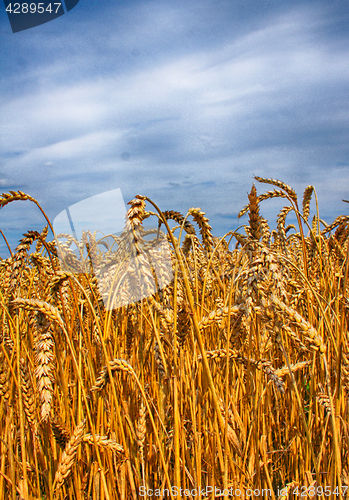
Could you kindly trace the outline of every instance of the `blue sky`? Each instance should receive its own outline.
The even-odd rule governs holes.
[[[137,194],[149,195],[162,209],[186,211],[193,206],[205,209],[217,236],[238,226],[237,213],[244,206],[255,175],[277,178],[292,185],[301,196],[307,184],[315,184],[322,218],[329,222],[339,214],[346,213],[348,205],[340,201],[349,197],[349,3],[342,1],[257,1],[247,0],[137,1],[81,0],[75,9],[51,22],[13,35],[4,7],[0,7],[0,191],[21,190],[37,198],[52,220],[68,206],[108,190],[120,188],[126,203]],[[14,246],[23,231],[43,227],[42,215],[28,202],[17,202],[0,209],[0,227]],[[274,200],[261,204],[261,213],[273,221],[281,204]],[[7,256],[5,245],[0,242],[0,256]],[[258,192],[263,193],[268,186],[257,185]]]

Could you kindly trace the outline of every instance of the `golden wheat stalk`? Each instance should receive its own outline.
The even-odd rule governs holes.
[[[205,216],[206,214],[199,208],[191,208],[188,212],[193,218],[198,225],[202,240],[204,246],[207,251],[211,251],[213,246],[212,228],[209,223],[209,219]]]
[[[16,298],[10,303],[14,307],[20,307],[28,311],[38,311],[45,315],[48,319],[56,323],[64,330],[64,324],[62,319],[57,309],[52,305],[46,302],[35,299]]]
[[[138,419],[136,428],[137,442],[140,452],[140,458],[141,464],[144,464],[144,445],[146,433],[146,407],[143,401],[144,400],[142,400],[139,411],[139,417]]]
[[[63,453],[56,472],[53,485],[53,489],[56,499],[59,495],[59,492],[70,473],[75,460],[76,455],[79,444],[82,442],[86,420],[82,420],[76,427],[72,436],[67,444]]]
[[[258,176],[254,176],[255,179],[260,182],[269,184],[274,185],[280,188],[285,191],[291,200],[297,205],[297,195],[296,193],[290,186],[283,182],[275,179],[269,178],[263,178]]]
[[[70,438],[70,435],[66,428],[64,427],[55,420],[51,420],[50,423],[51,427],[55,440],[62,450],[64,450]]]
[[[248,194],[249,202],[249,232],[252,239],[259,241],[262,235],[261,226],[261,218],[259,212],[259,206],[258,202],[257,191],[255,186],[253,183],[250,194]]]
[[[285,247],[286,237],[286,231],[285,226],[286,222],[286,218],[289,212],[293,210],[293,207],[289,206],[285,206],[279,213],[277,219],[277,226],[280,238],[281,238],[282,245]]]
[[[331,414],[331,407],[329,395],[325,392],[325,390],[321,384],[319,384],[319,390],[316,394],[316,400],[317,400],[319,404],[325,408],[326,413]]]
[[[41,402],[41,415],[42,421],[46,421],[50,415],[51,409],[51,403],[53,396],[53,386],[54,378],[53,373],[54,343],[50,325],[45,316],[41,312],[37,312],[37,323],[36,354],[35,358],[36,366],[36,371],[37,385]]]
[[[305,361],[294,364],[290,366],[291,370],[293,373],[297,371],[301,370],[307,366],[309,366],[311,363],[310,359]],[[278,377],[282,377],[290,374],[289,369],[287,366],[279,369],[276,369],[275,372]]]
[[[12,267],[10,277],[9,293],[10,301],[16,288],[18,288],[20,281],[20,277],[22,273],[25,268],[25,261],[27,257],[27,253],[31,245],[40,235],[37,231],[28,231],[20,241],[20,243],[16,249],[16,252],[12,259]]]
[[[326,352],[326,346],[323,342],[321,337],[313,326],[306,320],[296,311],[284,303],[280,300],[273,294],[272,299],[273,304],[277,310],[289,318],[297,326],[304,336],[306,340],[310,343],[310,347],[315,350],[319,350],[322,354]]]
[[[163,215],[166,220],[173,220],[183,227],[187,234],[195,235],[196,233],[194,226],[188,221],[187,221],[181,213],[176,211],[165,211],[164,210]],[[161,221],[159,218],[159,229],[161,226]]]
[[[271,191],[267,191],[266,193],[262,194],[257,197],[257,203],[259,203],[262,201],[273,198],[280,197],[285,198],[288,196],[287,195],[284,191],[275,189]],[[245,214],[248,212],[250,204],[248,204],[243,207],[238,214],[238,218],[240,218]]]
[[[11,191],[8,193],[2,193],[0,196],[0,206],[1,208],[5,206],[9,203],[13,201],[17,201],[20,200],[24,201],[28,200],[32,201],[36,203],[36,200],[29,195],[26,194],[21,191]]]
[[[125,454],[123,446],[118,443],[113,439],[111,439],[106,436],[95,435],[95,441],[93,438],[92,434],[89,433],[84,435],[82,440],[84,442],[94,446],[96,444],[100,447],[108,449],[115,453],[122,455],[126,455]]]
[[[323,235],[331,231],[338,226],[342,224],[347,223],[349,222],[349,216],[338,216],[331,224],[326,226],[325,229],[321,231],[322,236]]]
[[[42,249],[43,243],[46,239],[48,235],[48,230],[49,228],[48,223],[43,229],[38,240],[36,244],[36,252],[38,252]]]
[[[234,349],[229,349],[229,359],[233,359],[240,363],[244,364],[246,366],[250,365],[257,369],[261,369],[275,385],[279,392],[285,392],[284,386],[284,382],[280,378],[276,370],[272,367],[271,361],[267,360],[261,360],[257,361],[253,359],[244,356]],[[226,349],[218,349],[220,350],[207,351],[206,354],[208,359],[226,359],[227,355]],[[201,360],[202,356],[198,354],[198,359]]]
[[[29,424],[34,433],[35,433],[37,429],[36,406],[35,395],[28,367],[24,359],[25,358],[20,358],[21,387],[24,411],[26,415]]]
[[[109,365],[112,372],[117,371],[123,371],[129,373],[135,377],[135,373],[132,367],[126,360],[120,359],[115,359],[110,361]],[[91,387],[91,391],[98,392],[102,390],[106,385],[109,381],[109,377],[108,370],[107,366],[104,366],[101,371],[92,388]]]
[[[303,201],[302,205],[303,211],[303,216],[306,221],[308,221],[310,210],[310,205],[311,197],[314,191],[314,186],[310,185],[305,189],[303,196]]]
[[[7,403],[10,399],[11,395],[10,374],[9,368],[7,362],[6,360],[5,362],[5,356],[1,350],[0,352],[0,393],[1,399],[3,399]]]
[[[233,422],[230,413],[228,410],[227,436],[230,442],[234,447],[239,455],[239,456],[243,456],[242,449],[242,445],[235,431],[231,425]],[[225,406],[222,400],[220,400],[220,405],[223,417],[224,418],[226,418]]]
[[[229,316],[230,315],[235,315],[239,313],[243,307],[243,305],[233,305],[235,306],[228,307],[228,306],[214,310],[207,316],[202,318],[200,322],[200,328],[204,329],[220,321],[224,318]]]

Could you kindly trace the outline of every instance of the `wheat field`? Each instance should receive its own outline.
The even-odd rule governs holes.
[[[8,259],[1,260],[0,439],[0,500],[136,500],[140,498],[267,498],[283,500],[290,498],[346,498],[349,481],[349,377],[348,294],[349,216],[338,216],[331,225],[321,220],[314,186],[307,186],[300,204],[293,189],[281,181],[256,177],[257,182],[268,184],[271,190],[259,195],[253,184],[245,207],[239,212],[241,226],[221,238],[213,237],[208,219],[200,208],[191,208],[185,216],[176,211],[161,211],[154,202],[141,195],[131,201],[125,228],[116,241],[122,250],[138,257],[138,273],[144,264],[138,247],[153,245],[157,235],[147,239],[143,222],[149,219],[163,230],[170,249],[172,277],[168,285],[154,292],[149,284],[154,277],[148,269],[142,284],[150,290],[141,300],[132,301],[133,269],[119,290],[126,303],[118,308],[106,308],[100,285],[107,254],[109,265],[117,265],[118,252],[104,244],[104,252],[95,234],[86,233],[79,242],[67,239],[65,246],[69,269],[62,269],[55,240],[48,241],[51,224],[37,200],[20,191],[1,194],[0,207],[27,199],[37,205],[48,221],[42,232],[28,231]],[[285,205],[277,217],[275,231],[261,215],[266,200],[282,197]],[[86,257],[85,266],[69,248],[74,242]],[[310,199],[316,200],[316,214],[310,218]],[[288,216],[298,223],[287,225]]]

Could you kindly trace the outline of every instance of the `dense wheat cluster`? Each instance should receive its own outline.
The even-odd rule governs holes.
[[[0,439],[0,499],[135,500],[142,497],[141,491],[159,490],[156,498],[179,498],[171,487],[183,488],[182,498],[216,498],[214,492],[205,495],[206,486],[241,491],[241,498],[269,498],[294,498],[293,493],[326,498],[329,491],[344,499],[349,482],[349,418],[348,254],[349,216],[340,216],[329,226],[321,220],[318,210],[310,221],[310,199],[316,195],[312,186],[307,187],[300,207],[294,190],[280,181],[256,177],[257,181],[274,186],[271,191],[258,195],[254,185],[248,196],[248,204],[240,211],[241,227],[222,238],[213,238],[209,221],[200,209],[191,208],[186,216],[174,211],[163,212],[149,199],[140,195],[130,202],[125,230],[116,240],[118,251],[98,242],[95,234],[86,233],[77,245],[85,250],[85,266],[70,249],[73,240],[68,234],[64,249],[71,271],[62,270],[54,240],[49,242],[49,224],[41,233],[29,230],[9,259],[1,260]],[[164,231],[170,248],[173,277],[169,284],[154,291],[150,284],[153,277],[142,256],[142,247],[153,245],[158,235],[148,235],[143,220],[150,219]],[[104,277],[117,265],[121,251],[133,256],[135,262],[118,291],[127,304],[113,309],[105,307],[109,286]],[[265,200],[281,196],[286,201],[273,232],[261,214]],[[134,301],[132,279],[144,269],[144,298]],[[20,191],[1,195],[0,206],[18,200],[37,201]],[[287,225],[288,216],[298,221],[296,225]],[[166,277],[167,267],[159,270]]]

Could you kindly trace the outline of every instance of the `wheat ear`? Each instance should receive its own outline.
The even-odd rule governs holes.
[[[29,311],[39,311],[45,315],[48,319],[55,322],[64,330],[64,324],[57,309],[49,303],[43,301],[32,299],[16,298],[10,303],[14,307],[21,307]]]
[[[314,189],[314,186],[310,185],[305,189],[303,196],[303,205],[302,203],[303,211],[303,216],[306,221],[308,220],[310,211],[310,205],[311,197],[313,193]]]
[[[213,246],[212,228],[209,223],[209,218],[205,217],[205,213],[199,208],[191,208],[188,213],[190,214],[198,225],[202,240],[204,246],[207,251],[211,251]]]
[[[261,218],[259,214],[259,206],[258,202],[257,191],[255,186],[253,183],[250,194],[248,194],[249,202],[249,231],[252,239],[258,240],[262,237],[261,224]]]
[[[273,198],[278,197],[286,198],[288,196],[287,195],[284,191],[275,189],[271,191],[267,191],[266,193],[262,194],[257,197],[257,202],[259,203],[262,201]],[[238,218],[240,218],[245,214],[248,212],[250,205],[249,203],[242,208],[238,214]]]
[[[53,486],[53,490],[56,498],[58,500],[59,492],[63,485],[65,480],[69,475],[75,459],[78,447],[81,442],[83,438],[84,431],[86,420],[84,420],[77,425],[72,436],[67,444],[62,456],[56,472],[54,481]]]
[[[100,447],[108,449],[120,455],[125,455],[124,449],[123,446],[118,443],[113,439],[111,439],[106,436],[95,435],[95,441],[93,438],[92,434],[85,434],[83,437],[83,442],[87,443],[94,446],[96,444]]]
[[[135,376],[135,373],[132,367],[126,360],[120,359],[115,359],[109,363],[111,371],[123,371]],[[109,377],[108,370],[107,366],[104,366],[95,382],[94,386],[91,389],[91,391],[99,392],[104,388],[109,381]]]
[[[21,385],[22,393],[23,405],[26,416],[30,426],[34,433],[36,433],[37,426],[36,413],[36,407],[35,396],[28,367],[25,362],[24,358],[20,358]]]
[[[280,188],[285,191],[291,200],[295,202],[296,206],[297,204],[297,196],[295,192],[290,186],[283,182],[275,179],[269,178],[263,178],[255,175],[255,179],[260,182],[269,184],[274,185]]]
[[[64,427],[56,421],[55,420],[51,420],[50,424],[55,440],[62,450],[64,450],[68,442],[70,437],[69,433],[65,427]]]
[[[50,416],[51,407],[51,403],[53,396],[53,385],[54,379],[53,375],[54,343],[50,325],[43,314],[40,311],[37,315],[37,328],[36,353],[35,359],[36,361],[36,372],[37,384],[40,396],[41,404],[41,417],[44,422]]]

